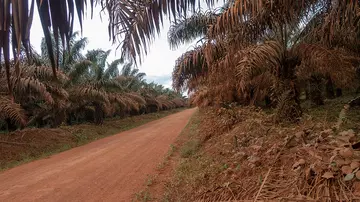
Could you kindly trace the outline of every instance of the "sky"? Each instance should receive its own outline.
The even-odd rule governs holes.
[[[144,56],[142,64],[138,65],[139,70],[147,75],[145,78],[148,82],[154,81],[167,87],[171,88],[171,75],[176,59],[192,47],[195,43],[184,45],[175,50],[171,50],[167,40],[167,32],[170,26],[170,22],[165,21],[160,35],[151,45],[148,55]],[[109,38],[107,29],[108,19],[107,14],[103,12],[101,13],[102,21],[100,17],[100,7],[95,7],[94,12],[93,19],[91,19],[90,9],[89,8],[83,23],[83,30],[82,37],[87,37],[89,42],[85,50],[99,49],[98,48],[105,50],[112,50],[111,54],[108,59],[108,63],[118,58],[121,54],[120,49],[116,51],[117,44],[113,45]],[[40,46],[43,35],[42,28],[37,10],[35,8],[33,23],[31,29],[31,33],[30,40],[33,47],[40,53],[41,51]],[[80,26],[76,18],[74,22],[74,31],[80,31]]]

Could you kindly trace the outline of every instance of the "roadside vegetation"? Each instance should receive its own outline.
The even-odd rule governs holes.
[[[90,7],[101,6],[109,15],[109,36],[114,42],[118,42],[122,57],[118,62],[128,61],[135,62],[140,61],[156,35],[160,32],[163,21],[169,19],[172,24],[168,34],[169,46],[175,49],[180,45],[197,40],[197,44],[176,60],[173,75],[173,87],[178,93],[185,90],[189,92],[189,104],[200,107],[201,117],[200,132],[179,149],[182,161],[176,173],[169,200],[204,201],[239,200],[282,200],[287,201],[306,200],[345,201],[359,200],[360,194],[359,119],[360,49],[360,1],[354,0],[228,0],[221,7],[213,8],[220,1],[186,0],[151,1],[101,0],[90,2]],[[37,4],[43,26],[51,74],[28,67],[23,69],[19,64],[21,48],[28,59],[31,52],[28,38],[31,16],[28,11],[28,0],[22,0],[21,6],[7,0],[0,8],[5,11],[12,5],[13,12],[7,12],[0,18],[0,22],[6,29],[0,29],[0,45],[4,50],[5,69],[3,73],[3,100],[0,105],[9,129],[13,120],[19,128],[27,124],[21,109],[29,110],[22,105],[31,102],[21,94],[30,91],[29,87],[35,86],[27,76],[36,74],[38,84],[45,76],[52,75],[55,80],[50,80],[31,92],[46,92],[38,94],[46,105],[57,106],[51,109],[61,114],[65,93],[57,87],[64,85],[70,100],[82,100],[95,112],[94,123],[100,124],[105,116],[117,109],[107,107],[113,102],[121,103],[114,91],[119,84],[114,85],[111,68],[105,68],[102,58],[94,55],[106,56],[106,51],[91,51],[85,58],[91,63],[89,73],[84,76],[90,82],[66,85],[66,71],[60,69],[60,61],[67,61],[66,51],[59,51],[59,38],[63,47],[71,47],[72,23],[68,18],[77,11],[80,24],[85,11],[84,0],[77,1],[75,6],[72,0],[51,3]],[[133,113],[133,103],[145,103],[131,91],[120,92],[122,100],[131,100],[127,113]],[[15,53],[14,66],[10,65],[9,50],[11,42]],[[76,114],[78,108],[83,114],[82,103],[75,102],[74,110],[69,112]],[[57,126],[62,116],[56,116],[52,123]],[[150,111],[154,108],[152,104],[142,109]],[[48,26],[55,34],[52,40]],[[9,40],[11,27],[13,40]],[[208,6],[210,10],[204,10],[204,5]],[[151,103],[144,96],[146,103]]]

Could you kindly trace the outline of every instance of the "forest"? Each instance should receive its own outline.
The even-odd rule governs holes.
[[[188,104],[200,108],[190,122],[193,129],[188,141],[181,146],[180,163],[175,172],[175,177],[168,184],[168,201],[186,200],[191,201],[260,200],[291,201],[352,201],[360,199],[360,128],[359,124],[360,86],[360,1],[356,0],[178,0],[147,1],[133,0],[99,0],[33,1],[24,0],[20,1],[0,1],[0,51],[3,49],[1,113],[4,129],[11,130],[29,125],[56,127],[66,120],[68,124],[74,122],[91,120],[100,125],[106,117],[157,111],[187,105],[180,93],[188,91],[189,95]],[[174,91],[143,81],[143,74],[132,68],[132,64],[140,63],[151,49],[151,45],[161,30],[165,20],[172,23],[167,35],[170,48],[175,49],[182,44],[197,43],[175,61],[172,78]],[[121,58],[108,64],[105,59],[109,52],[101,50],[88,51],[84,56],[78,53],[84,46],[86,39],[77,39],[72,27],[75,18],[81,25],[86,8],[91,9],[98,6],[109,15],[108,30],[110,40],[119,45]],[[31,49],[29,38],[32,16],[35,5],[39,13],[45,36],[41,55],[37,54]],[[10,43],[15,57],[10,59]]]

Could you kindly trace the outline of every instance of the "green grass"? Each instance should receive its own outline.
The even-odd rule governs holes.
[[[177,109],[155,113],[141,115],[124,118],[123,119],[115,118],[105,120],[103,125],[85,124],[76,125],[70,126],[61,126],[60,129],[65,134],[72,136],[71,141],[65,143],[50,145],[36,145],[36,142],[32,142],[37,146],[34,148],[29,148],[29,151],[25,151],[24,153],[18,153],[15,160],[7,160],[6,162],[2,161],[0,164],[0,172],[26,163],[36,160],[45,158],[50,156],[70,149],[76,147],[87,144],[93,141],[113,135],[117,134],[121,132],[135,128],[150,122],[184,110],[183,109]],[[42,132],[45,131],[42,129],[38,129]]]

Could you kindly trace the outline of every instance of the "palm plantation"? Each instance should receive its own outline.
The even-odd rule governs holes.
[[[269,146],[267,151],[262,151],[263,147],[256,145],[246,157],[250,163],[255,162],[258,167],[236,167],[236,172],[245,172],[244,177],[259,175],[261,180],[233,182],[227,181],[206,191],[191,187],[187,190],[205,193],[190,199],[195,200],[283,199],[291,200],[301,196],[307,199],[316,200],[325,198],[329,201],[351,201],[360,190],[355,177],[360,178],[359,166],[352,162],[359,159],[352,154],[346,155],[341,151],[354,149],[354,141],[359,141],[354,131],[345,133],[339,132],[340,124],[346,125],[348,111],[357,112],[360,98],[355,90],[359,88],[360,42],[360,0],[225,0],[223,6],[214,8],[220,1],[183,0],[147,1],[106,0],[92,1],[81,0],[51,1],[22,0],[18,1],[0,1],[0,47],[2,84],[0,102],[0,111],[4,129],[11,130],[28,126],[59,126],[65,122],[70,123],[88,121],[100,124],[108,117],[133,115],[169,109],[186,105],[181,93],[188,91],[190,104],[195,105],[206,111],[204,123],[212,118],[214,123],[204,128],[205,133],[214,128],[215,134],[200,138],[205,144],[209,139],[217,143],[225,141],[234,133],[234,149],[220,152],[224,161],[234,151],[237,156],[230,162],[238,162],[239,149],[250,148],[249,143]],[[146,83],[145,74],[134,68],[151,49],[150,44],[159,33],[165,20],[172,22],[167,38],[171,49],[175,49],[187,43],[196,42],[196,46],[184,53],[175,61],[172,77],[174,91],[155,83]],[[111,62],[107,60],[110,50],[90,50],[83,54],[87,42],[86,38],[77,39],[78,33],[73,31],[73,21],[77,20],[81,24],[87,8],[91,11],[97,5],[109,14],[109,38],[120,46],[121,58]],[[344,102],[336,126],[329,126],[328,114],[320,121],[308,114],[320,112],[329,102],[337,97],[348,98],[342,94],[352,97]],[[41,54],[34,52],[29,41],[33,12],[39,12],[44,34]],[[252,157],[260,151],[263,157],[275,151],[275,159],[265,173]],[[301,157],[305,158],[304,153],[312,155],[289,170],[285,164]],[[339,147],[333,134],[344,135],[352,133]],[[232,181],[234,171],[227,172],[228,165],[223,163],[224,179]],[[270,146],[265,144],[283,138],[284,133],[289,134],[284,144],[277,142]],[[282,159],[281,166],[275,164],[285,150],[292,155]],[[249,134],[255,135],[238,146],[238,138],[244,138]],[[319,157],[316,152],[324,150],[324,155],[334,152],[333,156]],[[273,165],[280,177],[271,176]],[[284,129],[284,123],[289,124],[294,130]],[[270,127],[260,135],[252,133]],[[286,193],[279,193],[287,187],[293,188]],[[312,127],[306,125],[307,121],[315,121]],[[278,131],[273,136],[265,137],[274,130]],[[222,131],[225,135],[220,138],[216,131]],[[203,180],[210,177],[202,172]],[[233,129],[242,124],[241,131]],[[11,50],[15,58],[9,58]],[[296,137],[290,135],[299,130]],[[247,186],[256,188],[247,191]],[[284,171],[289,171],[290,175],[284,175]],[[247,109],[257,109],[248,113]],[[306,107],[309,101],[312,107]],[[292,145],[294,138],[297,145]],[[341,158],[341,163],[335,159]]]
[[[144,78],[145,74],[140,72],[130,63],[124,63],[123,59],[118,59],[109,63],[107,59],[111,50],[105,51],[100,49],[96,50],[90,50],[85,54],[82,53],[87,43],[87,38],[77,38],[78,35],[76,31],[71,37],[68,49],[64,50],[60,47],[58,52],[61,52],[63,57],[59,59],[59,70],[57,70],[57,79],[54,80],[50,65],[48,52],[44,38],[41,45],[42,49],[41,55],[33,51],[29,57],[30,65],[24,60],[21,64],[20,80],[17,80],[16,73],[12,68],[10,72],[10,80],[12,88],[14,104],[8,96],[3,97],[3,106],[4,118],[3,127],[7,130],[13,130],[18,127],[33,126],[42,127],[46,126],[57,127],[64,123],[72,124],[87,121],[93,122],[99,124],[103,123],[104,118],[108,117],[134,115],[141,113],[155,112],[163,109],[169,109],[184,106],[184,102],[180,94],[170,91],[176,96],[170,96],[169,92],[156,89],[153,83],[148,85]],[[4,76],[2,94],[7,95],[6,80]],[[168,102],[168,108],[161,107],[162,102]],[[156,96],[164,94],[161,102]],[[52,34],[52,40],[55,40]]]

